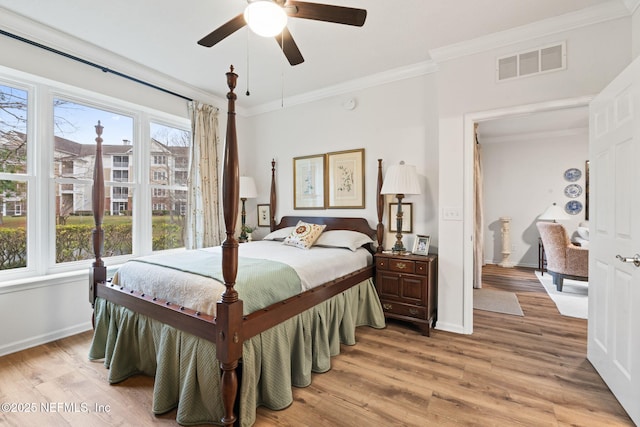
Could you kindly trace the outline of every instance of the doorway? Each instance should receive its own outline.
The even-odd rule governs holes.
[[[465,172],[464,193],[464,235],[472,237],[464,241],[464,271],[474,271],[475,264],[474,259],[474,245],[476,241],[476,236],[474,220],[475,215],[474,168],[475,126],[494,121],[503,121],[507,122],[511,119],[515,119],[542,113],[550,113],[555,111],[588,106],[591,97],[583,97],[508,108],[468,114],[464,116],[464,168]],[[470,324],[465,326],[466,330],[473,332],[473,299],[474,275],[467,273],[464,277],[464,317],[469,320]]]

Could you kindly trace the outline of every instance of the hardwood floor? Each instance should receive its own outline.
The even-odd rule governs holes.
[[[341,355],[333,359],[331,372],[314,375],[312,386],[294,390],[294,403],[285,410],[275,412],[259,407],[256,426],[458,426],[463,425],[524,426],[629,426],[633,424],[586,358],[586,320],[561,316],[530,269],[506,269],[488,265],[484,272],[484,287],[516,292],[524,313],[524,317],[474,310],[474,334],[462,335],[435,330],[430,338],[420,335],[418,330],[407,324],[389,321],[385,330],[359,328],[356,346],[343,346]],[[72,426],[134,425],[138,426],[175,425],[175,412],[158,417],[150,413],[153,379],[139,376],[112,386],[107,383],[107,371],[102,364],[86,361],[91,334],[86,333],[0,358],[0,402],[19,404],[36,403],[36,413],[9,413],[0,410],[0,424],[11,426],[41,425]]]

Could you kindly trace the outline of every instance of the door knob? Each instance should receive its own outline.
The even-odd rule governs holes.
[[[636,255],[632,258],[628,257],[623,257],[620,255],[616,255],[616,258],[620,260],[622,262],[629,263],[633,263],[636,267],[640,267],[640,254],[634,254]]]

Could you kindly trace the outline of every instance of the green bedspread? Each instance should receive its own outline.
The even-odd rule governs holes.
[[[245,315],[300,293],[302,289],[300,279],[294,269],[284,263],[262,259],[248,258],[239,258],[236,282],[234,289],[238,292],[239,298],[243,300],[243,310]],[[223,284],[224,280],[222,273],[222,261],[220,253],[202,250],[193,250],[181,253],[153,255],[138,258],[128,262],[140,262],[157,265],[212,278]]]
[[[89,355],[90,359],[105,359],[105,365],[110,368],[109,381],[114,384],[138,373],[155,376],[152,412],[160,414],[177,408],[177,422],[183,425],[210,423],[218,424],[223,412],[220,394],[220,372],[216,357],[216,345],[99,298],[95,306],[95,332]],[[311,372],[325,372],[331,368],[330,357],[340,353],[340,344],[355,345],[355,328],[363,324],[382,329],[385,325],[384,316],[372,279],[368,279],[340,294],[244,342],[243,349],[239,407],[241,426],[250,426],[255,422],[256,408],[261,405],[275,410],[285,408],[293,402],[291,386],[303,387],[311,384]]]

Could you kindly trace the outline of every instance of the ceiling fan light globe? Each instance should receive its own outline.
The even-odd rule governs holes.
[[[257,0],[249,4],[245,10],[244,15],[245,20],[250,29],[255,33],[264,37],[272,37],[281,33],[287,23],[287,16],[283,8],[269,0]]]

